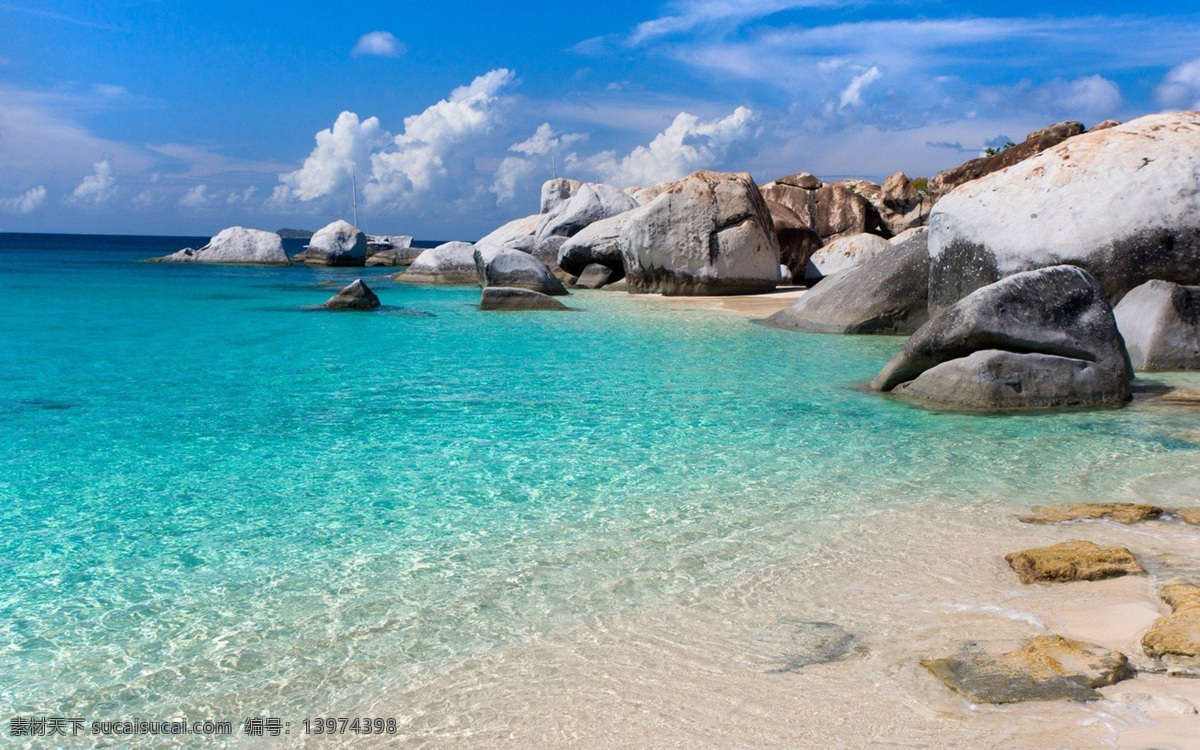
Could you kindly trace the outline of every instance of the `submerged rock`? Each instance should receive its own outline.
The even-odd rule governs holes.
[[[406,283],[440,284],[445,285],[478,285],[478,274],[475,263],[474,254],[475,246],[466,242],[449,242],[430,249],[424,250],[405,271],[391,275],[393,280]]]
[[[183,262],[260,265],[291,265],[283,247],[282,240],[277,233],[241,227],[231,227],[223,230],[213,237],[207,245],[195,250],[188,248],[158,259],[164,262]]]
[[[1030,701],[1093,701],[1103,697],[1095,688],[1111,685],[1133,675],[1133,670],[1124,654],[1097,645],[1056,636],[1039,636],[1029,640],[1021,649],[995,655],[985,653],[975,643],[964,644],[959,656],[921,661],[923,665],[948,687],[975,703],[1002,704]]]
[[[829,622],[799,620],[791,618],[782,618],[777,622],[746,637],[745,661],[750,667],[772,674],[797,672],[811,665],[827,663],[842,659],[854,652],[857,640],[856,636],[839,625]]]
[[[550,295],[564,295],[568,293],[561,282],[546,265],[531,255],[511,248],[475,245],[473,259],[479,285],[485,289],[492,287],[518,287]]]
[[[804,270],[804,279],[807,284],[812,285],[831,275],[857,267],[879,255],[888,253],[894,248],[888,241],[875,234],[863,233],[834,240],[812,253]]]
[[[1087,519],[1104,519],[1126,524],[1130,524],[1157,519],[1165,512],[1160,508],[1146,504],[1124,503],[1085,503],[1083,504],[1064,504],[1034,507],[1028,515],[1020,517],[1020,521],[1028,523],[1056,523]]]
[[[1200,369],[1200,286],[1186,286],[1159,280],[1152,280],[1131,290],[1114,309],[1117,324],[1125,341],[1134,369],[1149,371]]]
[[[619,237],[620,247],[631,293],[660,293],[668,295],[712,295],[769,292],[779,281],[779,250],[768,209],[752,178],[746,173],[729,174],[701,171],[666,186],[656,198],[633,211]]]
[[[1127,575],[1141,575],[1145,573],[1144,569],[1128,549],[1118,547],[1102,548],[1090,541],[1077,540],[1062,543],[1043,548],[1034,548],[1008,554],[1005,559],[1024,584],[1039,582],[1061,582],[1098,580]]]
[[[591,289],[599,289],[605,286],[614,276],[612,269],[597,263],[593,263],[585,268],[576,281],[575,285],[580,288]]]
[[[490,286],[483,289],[479,306],[480,310],[497,311],[563,310],[569,309],[554,297],[535,291],[523,288]]]
[[[1200,587],[1192,584],[1177,583],[1165,586],[1159,591],[1160,597],[1172,608],[1172,614],[1157,619],[1142,639],[1142,645],[1147,655],[1160,659],[1167,668],[1169,675],[1200,677]]]
[[[1104,292],[1089,274],[1073,266],[1057,266],[1010,276],[970,294],[923,325],[871,383],[873,390],[897,392],[921,400],[969,409],[1036,408],[1123,403],[1131,398],[1132,369]]]
[[[304,262],[309,265],[342,266],[364,266],[367,254],[367,244],[366,235],[345,221],[338,220],[317,231],[310,240],[304,255]]]
[[[1188,508],[1184,509],[1177,509],[1170,511],[1186,523],[1196,525],[1200,525],[1200,508]]]
[[[336,310],[367,310],[379,307],[381,303],[376,294],[366,285],[362,279],[356,279],[324,303],[323,307]]]
[[[931,263],[930,297],[931,313],[943,309],[976,289],[1018,272],[1066,263],[1086,269],[1098,280],[1110,302],[1119,301],[1128,291],[1154,278],[1188,285],[1200,283],[1200,112],[1174,112],[1147,116],[1116,127],[1077,136],[1003,170],[962,185],[938,201],[931,214],[929,240]]]
[[[850,334],[912,334],[927,320],[928,258],[924,235],[915,235],[904,243],[874,257],[858,266],[834,275],[803,294],[792,306],[769,317],[764,322],[772,327],[815,332]]]

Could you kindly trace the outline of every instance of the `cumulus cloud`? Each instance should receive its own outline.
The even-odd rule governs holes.
[[[1171,109],[1200,109],[1200,57],[1172,68],[1166,77],[1156,90],[1156,99],[1161,106]]]
[[[0,199],[0,209],[6,212],[26,215],[35,212],[46,200],[47,191],[44,186],[37,186],[26,191],[17,197]]]
[[[639,145],[622,158],[613,151],[606,151],[585,159],[569,159],[569,165],[593,170],[602,180],[621,186],[648,185],[680,178],[699,168],[718,168],[732,146],[751,137],[755,132],[757,117],[753,111],[745,107],[738,107],[734,112],[723,118],[706,121],[686,112],[679,113],[670,126],[660,133],[647,145]]]
[[[191,188],[183,195],[179,201],[180,206],[191,208],[201,208],[207,206],[211,200],[211,196],[206,185],[201,184]]]
[[[93,164],[93,173],[84,177],[82,181],[73,191],[69,200],[73,202],[85,204],[98,204],[106,202],[115,195],[115,189],[116,177],[113,171],[111,160],[105,157]]]
[[[1118,84],[1099,75],[1092,75],[1071,80],[1057,79],[1038,85],[1027,79],[1023,80],[1012,86],[999,87],[983,91],[980,96],[981,103],[998,108],[1015,108],[1055,117],[1088,118],[1104,117],[1115,114],[1124,102]]]
[[[233,191],[227,196],[226,203],[231,205],[236,204],[244,204],[248,203],[257,191],[257,186],[251,186],[241,190],[237,190]]]
[[[579,133],[557,133],[549,123],[542,123],[529,139],[512,145],[509,150],[531,156],[551,154],[574,143],[588,139],[588,135]]]
[[[882,73],[878,66],[873,65],[865,71],[853,77],[850,83],[842,92],[839,99],[839,105],[841,109],[862,106],[862,92],[869,86],[882,77]]]
[[[406,52],[406,46],[389,31],[372,31],[361,36],[352,50],[352,56],[367,56],[398,57]]]
[[[341,193],[349,187],[352,172],[356,167],[366,172],[371,162],[370,153],[388,142],[391,135],[382,129],[376,116],[360,122],[358,114],[343,110],[332,126],[315,134],[316,145],[300,169],[279,176],[281,184],[275,188],[271,200],[277,205],[293,200],[310,201]]]
[[[543,157],[554,155],[573,144],[586,140],[589,135],[578,133],[559,133],[548,123],[542,123],[530,138],[510,146],[508,151],[526,155],[524,156],[508,156],[501,161],[496,171],[495,178],[490,189],[497,197],[497,202],[513,200],[541,167],[546,176],[550,176],[550,160]],[[527,157],[542,157],[541,159]]]

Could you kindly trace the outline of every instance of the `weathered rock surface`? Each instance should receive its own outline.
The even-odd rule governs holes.
[[[1161,659],[1167,667],[1169,675],[1200,677],[1200,586],[1182,583],[1164,586],[1159,592],[1160,596],[1172,609],[1172,613],[1157,620],[1142,638],[1142,645],[1147,655]]]
[[[1200,369],[1200,286],[1186,286],[1159,280],[1152,280],[1133,289],[1114,308],[1117,325],[1124,339],[1134,368],[1138,370],[1151,371]]]
[[[924,235],[918,233],[905,242],[873,257],[860,265],[827,278],[799,298],[792,306],[769,317],[763,322],[774,327],[815,332],[851,334],[912,334],[927,320],[928,259]]]
[[[889,242],[895,245],[899,245],[918,235],[926,236],[929,228],[922,226],[908,229],[900,233],[889,239]]]
[[[1186,508],[1182,509],[1174,509],[1171,512],[1185,522],[1194,525],[1200,525],[1200,508]]]
[[[965,644],[958,656],[922,661],[923,665],[948,687],[975,703],[1002,704],[1030,701],[1049,701],[1056,700],[1089,701],[1103,698],[1096,688],[1112,685],[1133,675],[1133,670],[1124,654],[1097,645],[1056,636],[1040,636],[1031,639],[1020,649],[996,655],[988,654],[973,643]]]
[[[364,266],[367,253],[367,244],[366,235],[345,221],[337,220],[314,233],[305,252],[304,262],[309,265],[344,266]]]
[[[619,240],[620,234],[633,212],[629,211],[592,223],[562,244],[557,257],[558,265],[568,272],[579,276],[590,264],[603,264],[617,274],[616,279],[624,275],[624,265],[621,255]]]
[[[466,242],[449,242],[430,249],[424,250],[405,271],[392,275],[392,279],[398,282],[452,285],[475,285],[479,283],[474,254],[475,246]]]
[[[935,202],[955,188],[968,182],[1009,167],[1023,161],[1084,132],[1083,124],[1076,122],[1062,122],[1028,134],[1024,141],[994,155],[977,158],[951,169],[941,172],[929,180],[929,191]]]
[[[485,289],[491,287],[522,288],[550,295],[566,295],[567,291],[561,282],[546,265],[531,255],[514,249],[495,246],[475,245],[473,256],[478,284]]]
[[[555,211],[559,206],[567,201],[577,192],[583,183],[577,180],[562,178],[554,178],[543,183],[540,196],[540,214],[546,214]]]
[[[1088,519],[1092,520],[1099,519],[1109,520],[1125,524],[1130,524],[1157,519],[1164,513],[1163,509],[1151,505],[1135,503],[1085,503],[1083,504],[1062,504],[1034,507],[1027,515],[1020,517],[1020,521],[1028,523],[1056,523]]]
[[[803,277],[808,284],[812,285],[826,277],[858,266],[881,254],[891,251],[893,247],[888,241],[875,234],[863,233],[833,240],[813,253],[806,264]]]
[[[1090,541],[1075,540],[1041,548],[1034,548],[1007,554],[1005,559],[1017,574],[1022,583],[1088,581],[1131,575],[1140,575],[1146,572],[1128,548],[1102,548]]]
[[[537,228],[543,219],[542,214],[538,214],[513,220],[503,225],[479,240],[478,244],[508,247],[530,253],[535,250]]]
[[[746,173],[731,174],[700,171],[668,185],[656,199],[632,212],[618,239],[631,293],[661,293],[669,295],[713,295],[767,292],[779,282],[779,249],[768,209],[752,178]]]
[[[928,218],[933,201],[916,190],[904,172],[898,172],[889,177],[882,186],[867,180],[855,179],[840,180],[831,184],[844,186],[870,203],[878,217],[878,223],[872,226],[868,222],[867,231],[890,236],[924,225]]]
[[[601,183],[585,183],[568,199],[543,216],[537,230],[536,236],[539,241],[551,236],[571,237],[593,223],[637,208],[638,204],[635,199],[616,187]]]
[[[207,245],[195,250],[188,248],[158,259],[164,262],[186,262],[230,264],[277,265],[291,265],[283,248],[282,240],[277,233],[239,227],[231,227],[223,230],[213,237]]]
[[[381,250],[367,257],[365,265],[369,267],[382,266],[407,266],[412,264],[424,249],[408,246],[403,247],[395,247]]]
[[[803,280],[809,259],[823,244],[819,235],[809,227],[808,223],[793,211],[779,203],[768,200],[766,204],[770,213],[780,251],[781,264],[787,268],[791,280]]]
[[[1099,281],[1111,303],[1152,278],[1186,284],[1200,284],[1200,112],[1178,112],[1146,116],[1117,127],[1077,136],[1010,167],[959,187],[936,203],[930,218],[929,250],[931,259],[930,312],[938,311],[983,286],[1015,273],[1066,263],[1086,269]]]
[[[324,303],[323,307],[336,310],[367,310],[379,307],[381,303],[376,294],[360,279],[356,279]]]
[[[479,306],[480,310],[501,311],[562,310],[569,309],[558,300],[548,295],[530,289],[510,287],[497,287],[493,286],[483,289]]]
[[[367,235],[367,253],[368,259],[374,255],[381,252],[400,249],[411,248],[413,240],[413,236],[401,235]]]
[[[1132,369],[1103,291],[1088,273],[1072,266],[1057,266],[1010,276],[970,294],[923,325],[871,383],[873,390],[901,392],[912,398],[969,409],[1023,408],[1122,403],[1131,397]]]
[[[778,179],[761,187],[764,199],[780,204],[793,212],[825,242],[841,237],[865,233],[886,234],[887,231],[875,207],[851,185],[846,183],[821,184],[819,180],[806,173]]]
[[[575,285],[580,288],[591,289],[600,289],[613,280],[614,272],[606,266],[597,263],[593,263],[586,267],[577,278]]]

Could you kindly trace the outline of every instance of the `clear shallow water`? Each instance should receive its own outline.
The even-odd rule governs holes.
[[[794,334],[757,326],[724,312],[684,310],[604,292],[572,294],[572,314],[486,314],[474,308],[479,291],[392,285],[384,269],[241,268],[137,263],[196,239],[0,237],[4,316],[0,321],[0,676],[0,714],[216,718],[343,715],[491,648],[567,626],[581,617],[651,606],[791,557],[864,509],[937,499],[950,515],[969,501],[1037,502],[1062,498],[1131,499],[1149,477],[1198,463],[1197,414],[1144,407],[1001,417],[965,416],[919,410],[859,389],[900,345],[900,339]],[[308,311],[360,274],[388,306],[372,314]],[[1159,502],[1183,501],[1195,486],[1185,477],[1168,488]]]

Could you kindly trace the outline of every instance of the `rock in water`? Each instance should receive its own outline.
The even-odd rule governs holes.
[[[941,172],[929,180],[929,190],[932,198],[935,202],[958,186],[1006,168],[1025,160],[1084,132],[1083,124],[1076,122],[1062,122],[1028,134],[1023,142],[992,155],[978,158],[952,169]]]
[[[852,334],[912,334],[927,320],[928,257],[923,234],[918,234],[903,243],[875,256],[860,265],[826,279],[798,299],[792,306],[769,317],[764,322],[772,327],[815,332]]]
[[[728,174],[700,171],[667,186],[655,199],[632,212],[618,239],[631,293],[660,293],[668,295],[711,295],[757,293],[773,290],[779,281],[779,249],[768,209],[752,178],[746,173]]]
[[[568,199],[543,216],[537,231],[536,237],[539,242],[550,236],[571,237],[593,223],[635,209],[638,204],[635,199],[614,186],[600,183],[585,183]]]
[[[369,267],[382,266],[408,266],[412,264],[424,249],[408,246],[403,247],[394,247],[381,250],[369,256],[364,264]]]
[[[343,288],[335,295],[325,302],[323,306],[328,309],[343,310],[367,310],[379,307],[381,303],[376,294],[360,279],[357,279],[350,284]]]
[[[479,240],[477,244],[508,247],[530,253],[534,251],[536,240],[536,231],[544,217],[539,214],[510,221]]]
[[[1057,266],[1013,275],[970,294],[923,325],[871,383],[873,390],[899,392],[911,398],[970,409],[995,409],[1114,404],[1130,400],[1132,369],[1109,305],[1098,283],[1086,271],[1070,266]]]
[[[345,221],[338,220],[317,231],[310,240],[303,261],[308,265],[343,266],[364,266],[367,253],[367,244],[366,235]]]
[[[974,643],[965,643],[957,657],[921,661],[923,665],[948,687],[974,703],[1005,704],[1018,702],[1063,700],[1078,701],[1100,700],[1103,696],[1096,690],[1133,676],[1133,670],[1124,654],[1097,645],[1056,636],[1040,636],[1031,639],[1020,649],[996,655],[985,653]]]
[[[1165,586],[1159,592],[1160,596],[1172,609],[1172,613],[1157,620],[1142,638],[1142,645],[1146,653],[1163,661],[1171,675],[1196,677],[1200,676],[1200,586],[1178,583]]]
[[[1043,548],[1034,548],[1008,554],[1005,559],[1024,584],[1039,582],[1061,582],[1098,580],[1127,575],[1143,575],[1145,571],[1130,551],[1124,548],[1102,548],[1092,542],[1077,540],[1062,543]]]
[[[405,271],[392,275],[392,279],[398,282],[452,285],[478,285],[478,273],[475,265],[474,252],[475,246],[466,242],[449,242],[430,249],[424,250]]]
[[[1082,504],[1065,504],[1034,507],[1028,515],[1019,518],[1020,521],[1028,523],[1057,523],[1078,520],[1089,520],[1104,519],[1126,524],[1130,524],[1157,519],[1165,512],[1160,508],[1146,504],[1124,503],[1086,503]]]
[[[483,310],[496,311],[560,310],[565,310],[569,309],[555,298],[539,292],[523,288],[505,287],[493,287],[485,287],[482,292],[479,308]]]
[[[563,178],[555,178],[545,182],[541,188],[540,205],[540,214],[552,213],[561,205],[575,195],[582,186],[581,182],[576,180]]]
[[[1134,369],[1149,371],[1200,369],[1200,286],[1184,286],[1165,281],[1152,280],[1130,291],[1114,309],[1117,325],[1125,341]]]
[[[613,278],[614,274],[612,270],[606,266],[597,263],[593,263],[585,268],[576,281],[576,286],[580,288],[591,289],[599,289],[605,286]]]
[[[1111,302],[1119,301],[1128,291],[1154,278],[1184,284],[1200,284],[1200,112],[1177,112],[1146,116],[1120,126],[1077,136],[1008,168],[958,187],[934,205],[929,224],[931,314],[981,287],[1018,272],[1065,263],[1085,268],[1098,280]]]
[[[607,267],[616,274],[615,278],[621,278],[625,272],[619,244],[619,235],[633,212],[629,211],[592,223],[564,242],[560,247],[557,259],[558,265],[570,274],[579,275],[590,265],[599,264]]]
[[[743,658],[749,667],[771,674],[777,674],[797,672],[808,666],[832,662],[842,659],[854,652],[857,640],[854,634],[839,625],[830,622],[801,620],[785,617],[767,627],[752,633],[745,639],[746,649]]]
[[[803,274],[804,281],[811,286],[825,277],[857,267],[877,256],[892,251],[892,244],[878,235],[863,233],[835,240],[815,251],[810,257]]]
[[[239,227],[231,227],[223,230],[213,237],[208,244],[198,250],[186,249],[158,259],[164,262],[187,262],[231,264],[276,265],[291,265],[283,248],[282,240],[277,233]]]
[[[475,245],[473,257],[479,285],[485,289],[492,287],[514,287],[527,289],[549,295],[566,295],[567,291],[560,280],[556,278],[546,265],[531,255],[510,248]]]

